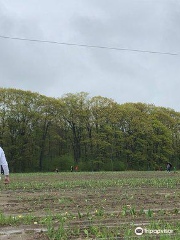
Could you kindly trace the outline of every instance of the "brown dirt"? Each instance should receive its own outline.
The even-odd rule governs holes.
[[[138,211],[142,208],[146,210],[150,209],[154,211],[153,219],[163,219],[168,222],[172,222],[176,220],[180,220],[180,214],[173,214],[172,211],[176,208],[180,210],[180,191],[179,186],[172,188],[145,187],[145,186],[133,188],[128,186],[119,187],[118,185],[113,187],[107,187],[103,189],[88,189],[79,187],[71,189],[48,189],[50,190],[44,189],[36,191],[32,189],[28,190],[24,189],[14,190],[5,190],[0,192],[0,212],[6,215],[20,215],[31,214],[39,217],[48,215],[47,208],[53,213],[59,213],[64,214],[68,212],[74,213],[76,218],[70,220],[70,225],[73,227],[80,226],[81,228],[84,226],[88,226],[89,222],[87,218],[87,212],[94,215],[97,209],[102,209],[104,212],[104,217],[96,217],[93,221],[93,225],[117,226],[126,223],[134,222],[137,224],[145,223],[149,221],[145,215],[141,216],[122,216],[120,213],[125,205],[128,206],[128,212],[132,206]],[[150,174],[142,173],[140,177],[136,172],[132,172],[129,176],[127,173],[117,173],[112,175],[104,173],[94,174],[93,175],[88,173],[84,174],[62,174],[33,176],[13,176],[10,182],[38,182],[46,182],[50,183],[67,181],[92,180],[110,180],[113,176],[113,179],[136,178],[141,177],[143,179],[155,177],[160,178],[166,177],[166,173],[154,173]],[[0,240],[34,240],[38,239],[45,240],[49,239],[43,233],[34,232],[30,234],[25,231],[18,234],[13,233],[9,235],[0,235]],[[85,215],[79,221],[78,217],[78,211]],[[160,216],[158,212],[161,209],[165,210],[165,214]],[[12,229],[18,230],[18,227],[12,227]],[[167,177],[174,177],[173,173],[172,175]],[[23,226],[19,226],[20,230]],[[0,226],[0,231],[3,229]]]

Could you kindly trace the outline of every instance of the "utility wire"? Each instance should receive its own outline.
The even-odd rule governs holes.
[[[109,50],[123,51],[138,52],[142,53],[157,54],[164,55],[179,56],[179,54],[178,53],[166,52],[153,51],[145,50],[136,49],[126,48],[110,47],[106,46],[94,45],[81,44],[75,43],[61,42],[46,40],[32,39],[26,38],[12,37],[8,36],[4,36],[0,35],[0,38],[3,39],[17,40],[22,41],[34,42],[41,43],[45,43],[54,44],[70,46],[74,46],[88,48],[106,49]]]

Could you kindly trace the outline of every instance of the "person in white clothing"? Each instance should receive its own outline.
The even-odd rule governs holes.
[[[5,154],[2,148],[0,146],[0,164],[2,167],[4,171],[5,179],[5,184],[8,184],[10,182],[9,177],[9,169],[8,164],[6,160]],[[1,176],[0,178],[1,180]]]

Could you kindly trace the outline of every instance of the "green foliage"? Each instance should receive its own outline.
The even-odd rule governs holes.
[[[93,165],[92,161],[81,161],[78,163],[78,167],[79,171],[93,171],[94,168]]]
[[[71,166],[74,164],[73,157],[71,155],[65,154],[67,155],[59,156],[58,158],[58,156],[51,159],[51,164],[49,164],[50,160],[47,156],[44,160],[44,165],[43,165],[46,170],[49,171],[54,171],[57,167],[59,171],[68,171],[66,170],[70,171]]]
[[[147,217],[150,218],[152,217],[153,213],[154,212],[150,209],[148,209],[146,213]]]
[[[156,170],[161,167],[165,168],[168,160],[177,168],[179,168],[180,148],[180,114],[171,109],[158,107],[151,105],[139,103],[128,103],[120,105],[108,98],[98,97],[89,98],[88,93],[68,94],[58,99],[51,98],[32,92],[13,89],[6,89],[0,88],[0,144],[4,149],[12,172],[45,171],[53,171],[56,167],[61,171],[70,171],[71,166],[78,166],[80,171],[98,171],[102,170],[107,171],[136,170]]]

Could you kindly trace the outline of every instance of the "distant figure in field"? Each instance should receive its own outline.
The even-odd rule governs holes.
[[[59,172],[58,168],[56,168],[55,171],[57,174]]]
[[[163,171],[162,165],[159,169],[159,171]]]
[[[170,164],[169,162],[167,165],[167,172],[170,173],[172,166],[171,162]]]
[[[72,173],[74,169],[72,165],[71,167],[71,171]]]
[[[4,172],[5,178],[5,182],[3,183],[8,184],[9,184],[10,180],[9,179],[9,170],[8,163],[7,163],[5,155],[3,150],[0,146],[0,164],[2,167]],[[1,180],[1,176],[0,178]]]
[[[78,171],[78,166],[77,167],[76,165],[75,170]]]

